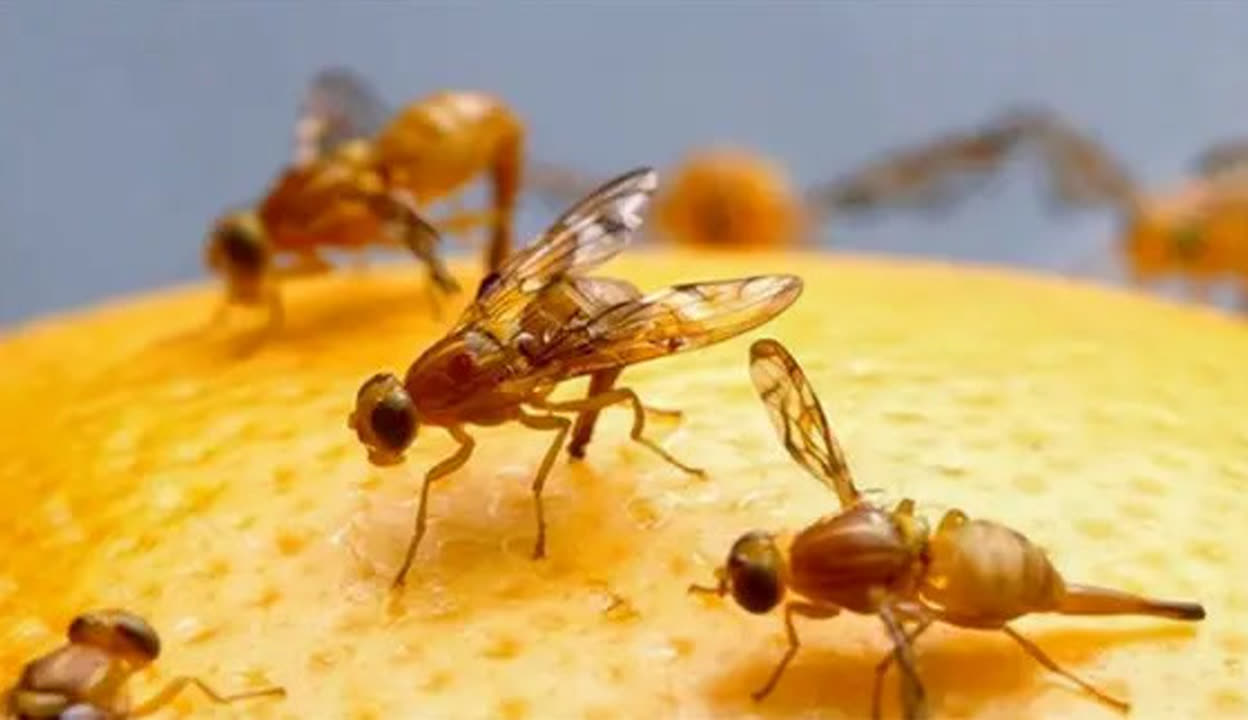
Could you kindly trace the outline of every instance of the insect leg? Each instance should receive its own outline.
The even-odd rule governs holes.
[[[278,686],[227,695],[219,693],[197,678],[189,676],[182,676],[173,679],[161,690],[154,696],[131,711],[126,717],[138,717],[155,712],[167,704],[188,685],[192,685],[198,688],[216,704],[227,704],[246,699],[266,696],[285,697],[286,693],[285,689]]]
[[[427,506],[429,490],[433,482],[453,472],[463,466],[470,457],[475,445],[474,439],[459,427],[451,425],[447,430],[459,444],[457,451],[451,456],[441,461],[428,471],[423,481],[413,533],[402,564],[393,582],[393,587],[397,589],[403,586],[406,574],[412,564],[417,548],[426,528]]]
[[[599,410],[614,404],[627,401],[633,405],[634,421],[630,435],[631,439],[647,447],[671,464],[688,473],[701,476],[705,476],[705,470],[687,465],[677,459],[653,441],[643,435],[645,423],[645,408],[634,391],[627,388],[618,388],[583,399],[553,403],[545,401],[534,405],[548,410],[578,412],[589,410]]]
[[[545,556],[546,525],[541,494],[543,490],[545,481],[572,424],[571,420],[558,416],[544,416],[530,415],[522,413],[518,419],[524,426],[537,430],[555,430],[555,436],[542,460],[532,485],[532,491],[534,499],[537,525],[537,534],[533,554],[534,559],[539,559]]]
[[[836,606],[799,602],[792,602],[785,605],[784,619],[788,641],[788,647],[784,655],[773,671],[765,684],[758,690],[752,693],[752,698],[756,701],[760,701],[764,698],[773,690],[787,666],[792,660],[800,647],[800,643],[793,621],[794,614],[811,619],[825,619],[833,617],[840,612],[840,608]]]
[[[1115,698],[1094,687],[1058,665],[1042,651],[1039,647],[1007,625],[1002,625],[1001,630],[1017,642],[1032,658],[1051,671],[1064,677],[1073,682],[1081,688],[1098,699],[1124,713],[1128,711],[1130,707],[1129,703]]]
[[[584,458],[586,447],[591,439],[600,410],[595,409],[579,412],[573,431],[572,439],[567,449],[571,456],[578,459]],[[622,368],[599,371],[592,375],[586,397],[593,397],[612,389],[615,381],[622,372]],[[681,411],[644,406],[645,412],[672,420],[678,420],[684,415]]]
[[[580,412],[576,419],[571,441],[568,446],[568,452],[572,457],[580,459],[585,457],[585,449],[591,439],[596,422],[601,410],[596,408]],[[586,397],[591,398],[611,390],[616,380],[622,372],[623,368],[612,368],[595,373],[591,376]]]
[[[894,636],[894,650],[886,654],[876,666],[872,700],[872,719],[876,720],[880,719],[883,682],[888,669],[895,660],[903,666],[905,675],[902,682],[903,702],[907,719],[925,711],[921,706],[923,702],[923,690],[917,676],[913,658],[913,642],[929,628],[936,618],[927,616],[903,636],[900,645]],[[900,627],[889,627],[889,620],[885,619],[885,624],[891,634]]]
[[[497,148],[491,171],[493,190],[493,232],[487,249],[486,262],[486,272],[496,272],[511,253],[512,220],[520,189],[524,161],[524,129],[516,123]]]

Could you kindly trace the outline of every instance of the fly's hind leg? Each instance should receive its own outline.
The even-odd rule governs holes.
[[[535,406],[548,410],[559,412],[579,412],[602,409],[626,401],[632,404],[634,415],[634,421],[630,436],[632,440],[645,446],[671,464],[685,472],[704,477],[705,470],[690,466],[677,459],[650,439],[644,436],[645,420],[645,408],[634,391],[626,388],[616,388],[579,400],[556,402],[542,401]]]
[[[573,458],[584,459],[585,450],[592,437],[601,408],[581,411],[577,417],[568,451]],[[622,371],[622,367],[600,371],[591,376],[586,398],[592,398],[611,390]],[[644,412],[669,421],[678,421],[683,415],[682,411],[657,408],[643,405]]]
[[[173,700],[186,686],[196,686],[216,704],[228,704],[243,700],[266,696],[285,697],[286,691],[281,687],[272,687],[226,695],[219,693],[197,678],[190,676],[181,676],[172,680],[154,696],[129,712],[128,717],[140,717],[156,712]]]
[[[571,420],[563,417],[551,415],[547,416],[521,414],[518,419],[523,425],[532,429],[545,431],[554,430],[556,435],[547,450],[532,484],[532,490],[535,506],[537,533],[533,554],[533,559],[542,559],[545,555],[546,526],[542,496],[545,481],[572,424]]]
[[[434,481],[446,476],[463,466],[470,457],[475,445],[473,438],[457,426],[449,426],[448,431],[459,444],[457,451],[451,456],[441,461],[428,471],[422,485],[414,528],[403,562],[394,579],[392,586],[397,589],[402,587],[426,528],[427,504],[430,487]]]
[[[833,617],[840,612],[840,608],[836,606],[818,604],[803,602],[792,602],[785,605],[784,616],[785,627],[788,640],[788,646],[785,653],[763,686],[752,694],[752,698],[756,701],[760,701],[768,695],[774,689],[783,673],[798,651],[801,645],[793,621],[795,614],[810,619],[825,619]]]
[[[1047,669],[1069,680],[1099,700],[1125,714],[1130,708],[1129,703],[1115,698],[1102,691],[1068,671],[1062,668],[1037,646],[1032,642],[1007,625],[1002,625],[1001,630],[1019,644],[1025,652]]]

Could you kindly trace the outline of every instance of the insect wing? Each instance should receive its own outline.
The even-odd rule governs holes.
[[[952,134],[912,147],[897,150],[833,182],[812,188],[806,195],[806,202],[816,214],[857,212],[864,213],[887,207],[909,207],[932,211],[947,210],[972,192],[977,191],[1004,162],[1021,137],[1013,128],[993,125],[979,132]]]
[[[544,347],[534,364],[558,367],[568,377],[629,365],[664,356],[708,346],[758,327],[789,307],[799,296],[803,287],[801,279],[790,275],[766,275],[740,279],[673,286],[608,308],[586,323],[568,328]]]
[[[831,431],[817,396],[797,362],[779,342],[769,339],[755,341],[750,350],[750,373],[752,381],[785,448],[796,461],[837,494],[843,507],[853,505],[860,497],[843,452]]]
[[[314,76],[305,91],[299,106],[295,136],[295,164],[301,165],[326,155],[341,144],[354,139],[371,137],[380,131],[390,114],[390,109],[370,83],[354,71],[341,67],[330,67],[322,70]]]
[[[1248,138],[1238,138],[1216,143],[1198,155],[1194,164],[1197,174],[1208,179],[1218,179],[1230,174],[1248,170]]]
[[[1134,182],[1108,151],[1093,137],[1077,130],[1055,116],[1037,114],[1027,126],[1027,133],[1044,157],[1050,176],[1052,201],[1057,205],[1076,207],[1108,206],[1123,209],[1129,206],[1134,196]]]
[[[545,202],[557,208],[564,208],[570,203],[588,195],[595,189],[595,181],[588,175],[566,167],[537,162],[532,162],[525,170],[525,187]]]
[[[657,187],[658,174],[650,168],[640,168],[624,174],[604,184],[563,213],[535,242],[509,257],[500,269],[482,280],[475,302],[466,309],[452,332],[473,325],[486,325],[497,338],[510,337],[524,306],[544,288],[558,279],[582,273],[605,262],[623,250],[633,233],[643,221],[641,212]]]

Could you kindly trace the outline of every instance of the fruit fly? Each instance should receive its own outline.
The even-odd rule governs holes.
[[[957,508],[945,514],[934,533],[914,511],[915,501],[905,498],[891,511],[867,501],[857,488],[844,453],[831,430],[814,391],[796,361],[779,342],[764,338],[750,346],[750,376],[786,450],[794,460],[839,497],[841,511],[820,519],[785,542],[779,534],[760,530],[746,532],[732,546],[725,565],[716,570],[717,586],[693,585],[690,591],[732,597],[746,611],[763,615],[783,603],[788,649],[764,685],[753,695],[757,701],[771,692],[800,647],[793,618],[829,619],[844,610],[881,617],[895,646],[877,667],[872,717],[879,718],[881,685],[884,674],[895,660],[903,673],[902,702],[905,718],[926,717],[926,700],[912,654],[912,644],[934,621],[978,630],[999,630],[1015,640],[1024,651],[1048,669],[1067,678],[1103,702],[1125,711],[1128,706],[1063,669],[1008,623],[1032,612],[1072,615],[1148,615],[1180,620],[1202,620],[1206,613],[1200,604],[1158,600],[1094,586],[1067,583],[1040,548],[1015,530],[989,520],[971,519]]]
[[[107,609],[84,613],[73,619],[67,630],[68,643],[26,664],[18,682],[7,694],[7,711],[16,720],[120,720],[148,715],[164,707],[188,686],[196,686],[215,703],[224,704],[264,696],[285,697],[285,690],[279,686],[229,695],[221,694],[196,677],[183,676],[173,679],[147,701],[132,707],[125,684],[132,675],[148,666],[158,658],[162,647],[159,636],[146,620],[125,610]]]
[[[1196,297],[1206,299],[1210,284],[1226,274],[1238,280],[1242,291],[1248,291],[1248,243],[1243,242],[1248,226],[1248,142],[1235,140],[1215,144],[1196,157],[1193,175],[1169,190],[1149,190],[1141,187],[1100,142],[1047,109],[1021,106],[1008,112],[988,127],[1011,127],[1020,141],[1016,145],[1037,151],[1045,163],[1050,179],[1050,206],[1056,210],[1108,208],[1119,215],[1119,241],[1132,285],[1144,286],[1164,276],[1186,277]]]
[[[218,219],[210,232],[205,251],[205,264],[225,278],[226,304],[269,305],[271,326],[281,323],[282,307],[274,282],[280,277],[322,272],[330,266],[320,251],[336,248],[360,253],[377,244],[400,244],[428,265],[435,310],[438,291],[449,294],[459,290],[437,253],[440,231],[462,232],[487,223],[493,229],[486,255],[487,268],[494,271],[510,252],[512,223],[523,163],[525,129],[519,117],[498,98],[477,91],[436,92],[391,114],[372,88],[355,73],[333,67],[314,76],[300,105],[293,159],[254,207],[230,212]],[[435,201],[453,199],[480,175],[488,175],[494,191],[491,211],[460,213],[429,222],[420,210]],[[293,260],[288,266],[277,266],[279,255]]]
[[[802,280],[791,275],[768,275],[672,286],[644,295],[630,283],[617,279],[589,277],[584,274],[622,251],[642,221],[641,212],[658,185],[657,172],[643,167],[608,181],[565,211],[534,241],[481,281],[477,295],[447,335],[423,352],[412,364],[402,380],[390,373],[376,374],[361,385],[348,423],[367,450],[370,462],[379,466],[399,464],[421,425],[443,427],[458,444],[458,451],[429,470],[423,481],[413,534],[394,584],[401,585],[425,530],[427,497],[431,484],[467,463],[475,445],[466,425],[488,426],[511,422],[554,435],[532,483],[537,529],[533,557],[544,557],[546,528],[541,495],[546,478],[569,432],[569,454],[582,458],[599,411],[617,403],[631,403],[634,415],[631,437],[685,472],[702,474],[702,470],[683,464],[644,435],[645,409],[634,390],[614,385],[626,366],[724,341],[767,322],[790,306],[802,292]],[[588,395],[580,400],[552,401],[548,397],[560,382],[582,376],[590,376]],[[577,414],[575,425],[565,414]]]
[[[688,153],[678,165],[672,182],[654,199],[652,226],[660,239],[699,247],[737,249],[771,248],[811,242],[813,229],[833,216],[871,213],[887,208],[906,208],[933,211],[946,209],[989,175],[1007,157],[1019,135],[1011,125],[973,133],[950,133],[926,142],[904,147],[873,159],[844,176],[799,192],[781,167],[756,153],[727,146],[705,148]],[[582,174],[566,168],[535,162],[527,173],[526,187],[544,197],[562,203],[582,194],[592,183]]]

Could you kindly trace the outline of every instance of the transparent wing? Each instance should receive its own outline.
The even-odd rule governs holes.
[[[1011,124],[992,123],[974,132],[948,134],[924,143],[895,150],[834,181],[814,187],[806,193],[806,202],[816,216],[874,212],[885,208],[908,208],[936,211],[946,210],[981,188],[1003,165],[1025,135]]]
[[[538,162],[531,162],[525,170],[524,183],[526,189],[554,209],[562,208],[592,192],[599,182],[588,174],[564,167]]]
[[[565,377],[572,377],[608,368],[616,368],[707,346],[733,337],[762,325],[786,309],[800,296],[803,286],[801,279],[791,275],[763,275],[748,278],[673,286],[635,299],[615,304],[585,323],[568,327],[543,347],[533,365],[558,368]]]
[[[309,83],[299,104],[295,134],[295,164],[301,165],[329,153],[338,146],[353,139],[370,137],[378,133],[390,115],[391,110],[368,81],[352,70],[342,67],[328,67],[318,72]]]
[[[1208,179],[1219,179],[1233,173],[1248,171],[1248,136],[1219,142],[1212,145],[1198,155],[1194,163],[1195,169],[1197,174]]]
[[[481,324],[493,331],[496,337],[509,337],[524,306],[546,286],[561,278],[582,273],[605,262],[623,250],[643,219],[641,212],[657,187],[658,174],[650,168],[639,168],[610,180],[579,201],[557,218],[536,241],[509,257],[499,269],[482,280],[474,303],[465,310],[456,326],[456,331],[471,324]]]
[[[1090,135],[1076,129],[1060,117],[1044,109],[1023,108],[1008,112],[1002,123],[1012,127],[1040,152],[1048,170],[1051,190],[1050,200],[1055,207],[1084,208],[1107,206],[1124,212],[1133,204],[1136,190],[1134,181],[1106,148]]]
[[[836,492],[843,507],[848,507],[860,498],[842,449],[832,433],[815,392],[797,362],[778,341],[762,338],[750,347],[750,375],[783,444],[791,456],[818,480]]]

